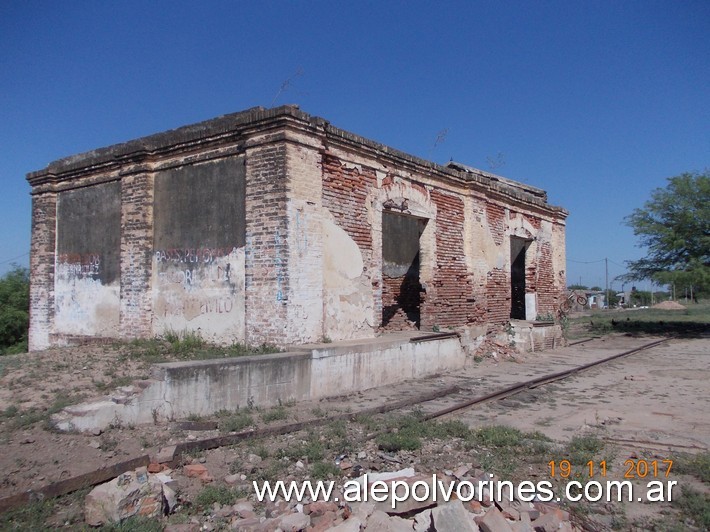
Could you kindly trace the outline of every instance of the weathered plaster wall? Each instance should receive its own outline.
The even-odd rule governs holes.
[[[219,342],[245,341],[245,171],[243,157],[231,157],[225,159],[157,172],[155,179],[154,236],[152,259],[153,332],[158,335],[170,330],[179,332],[186,330],[198,331],[206,339]]]
[[[340,159],[326,152],[323,158],[322,172],[323,238],[323,320],[324,337],[335,340],[370,337],[380,321],[375,316],[373,289],[379,287],[380,275],[374,267],[373,251],[373,237],[368,219],[366,199],[368,191],[376,184],[375,170],[340,163]]]
[[[57,333],[70,335],[89,335],[105,337],[118,336],[119,323],[120,257],[120,182],[110,182],[89,187],[59,192],[57,209],[57,232],[54,298],[55,302],[54,326]]]
[[[321,200],[322,192],[320,140],[311,135],[291,133],[287,137],[289,141],[286,146],[287,187],[289,199],[285,214],[287,221],[287,234],[285,240],[288,247],[288,300],[283,338],[283,343],[304,343],[320,341],[324,337],[323,322],[324,275],[323,270],[325,238],[323,227],[324,215]]]

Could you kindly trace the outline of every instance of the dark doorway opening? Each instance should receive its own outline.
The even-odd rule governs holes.
[[[383,283],[382,288],[382,329],[396,330],[419,329],[421,322],[421,307],[423,290],[420,280],[420,238],[426,224],[426,220],[414,217],[384,212],[382,222]]]
[[[511,237],[511,311],[510,315],[511,319],[518,319],[522,320],[526,319],[525,296],[526,286],[525,282],[526,264],[526,252],[529,241],[521,238]]]

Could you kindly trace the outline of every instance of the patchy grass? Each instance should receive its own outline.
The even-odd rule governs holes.
[[[678,473],[691,475],[706,483],[710,483],[710,452],[705,452],[694,455],[686,454],[678,454],[673,457],[673,472]]]
[[[20,409],[15,405],[9,405],[0,415],[0,420],[6,421],[5,428],[8,432],[28,427],[37,423],[43,422],[46,429],[51,429],[50,420],[50,416],[60,411],[67,406],[77,403],[84,398],[84,395],[71,395],[60,393],[55,396],[54,400],[47,409],[31,408],[24,410]]]
[[[322,418],[327,416],[328,412],[322,408],[320,407],[315,407],[311,409],[311,414],[317,418]]]
[[[698,528],[702,530],[710,530],[710,496],[693,489],[685,486],[681,486],[681,496],[673,500],[672,504],[675,509],[679,510],[686,519],[691,519]]]
[[[343,475],[340,468],[328,462],[319,461],[312,464],[311,475],[314,479],[323,480],[321,479],[327,479],[337,478]]]
[[[331,422],[323,428],[323,433],[326,438],[326,447],[337,454],[346,454],[353,451],[353,441],[349,438],[345,421],[341,420],[337,420]]]
[[[523,436],[521,431],[512,427],[501,425],[485,427],[479,429],[473,433],[472,441],[484,446],[498,449],[502,449],[519,446]]]
[[[206,511],[210,510],[214,503],[218,503],[223,506],[233,504],[236,500],[237,495],[235,491],[225,486],[207,485],[195,496],[193,503],[195,508],[201,511]]]
[[[422,444],[421,438],[408,432],[392,432],[379,435],[376,440],[379,448],[386,452],[396,452],[401,450],[410,451],[420,449]]]
[[[45,524],[48,518],[54,514],[55,498],[42,501],[37,501],[10,511],[0,514],[0,529],[5,530],[44,530],[47,528]]]
[[[390,418],[384,422],[390,431],[378,435],[376,439],[379,448],[388,452],[395,452],[399,450],[415,450],[421,448],[422,439],[446,439],[455,438],[466,439],[471,437],[471,430],[463,423],[459,421],[424,421],[421,413],[416,411],[412,414]]]
[[[564,456],[574,465],[581,466],[598,457],[600,452],[604,449],[605,443],[597,437],[590,435],[574,436],[567,445],[561,452],[560,456]]]
[[[251,414],[247,411],[220,411],[216,413],[218,420],[218,427],[221,432],[238,432],[243,430],[250,426],[254,425],[254,420]]]
[[[97,530],[87,526],[83,522],[83,501],[91,488],[85,488],[64,496],[31,502],[15,509],[0,513],[0,530],[7,531],[16,530],[20,531],[33,530],[55,530],[61,528],[65,528],[73,530]],[[99,530],[118,530],[106,526],[98,529]],[[144,530],[146,529],[134,528],[136,530]]]
[[[288,449],[280,450],[280,456],[287,456],[292,459],[306,458],[311,463],[322,461],[325,456],[325,445],[313,434],[310,439],[304,442],[294,445]]]
[[[275,353],[281,350],[272,344],[263,344],[259,346],[251,346],[241,343],[234,343],[229,346],[221,346],[210,343],[202,338],[198,333],[190,331],[177,332],[173,331],[168,331],[162,336],[150,339],[136,339],[124,345],[127,354],[130,358],[148,363],[155,363],[185,360],[200,360],[226,358]]]
[[[133,516],[119,523],[113,523],[105,525],[97,529],[86,527],[87,530],[97,530],[101,532],[161,532],[164,528],[163,524],[158,519],[139,516]]]
[[[276,421],[284,420],[288,419],[288,414],[287,409],[283,406],[279,405],[270,409],[266,411],[261,414],[261,420],[265,423],[270,423]]]
[[[555,451],[555,446],[546,435],[538,431],[525,433],[515,428],[504,425],[492,425],[473,430],[465,441],[466,447],[478,453],[482,468],[503,478],[515,480],[523,480],[528,478],[529,471],[521,470],[521,457],[525,457],[525,463],[528,467],[533,464],[542,464],[548,462]]]
[[[265,445],[263,440],[253,440],[248,443],[248,447],[252,453],[258,456],[264,460],[270,457],[271,453],[267,446]]]
[[[686,310],[642,309],[613,310],[607,311],[602,310],[594,311],[593,315],[570,319],[570,324],[586,330],[589,334],[599,335],[614,332],[621,332],[636,335],[677,335],[687,337],[697,337],[710,329],[710,302],[704,302],[697,304],[688,302]]]

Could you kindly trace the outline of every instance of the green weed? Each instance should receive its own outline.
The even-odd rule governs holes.
[[[686,518],[690,518],[700,530],[710,530],[710,496],[685,486],[681,486],[681,497],[674,499],[672,503],[673,507],[679,510]]]
[[[254,424],[253,416],[245,411],[237,411],[233,412],[225,411],[221,411],[217,413],[219,430],[223,432],[239,432]]]
[[[680,454],[673,457],[673,472],[678,473],[692,475],[699,479],[705,483],[710,483],[710,452],[705,452],[694,455],[684,454]]]
[[[216,502],[223,506],[233,504],[236,500],[236,493],[231,489],[225,486],[207,485],[197,495],[194,500],[194,506],[202,511],[209,510]]]
[[[288,418],[288,412],[284,406],[277,406],[266,411],[261,414],[261,418],[264,423],[270,423],[274,421],[285,420]]]
[[[341,469],[333,464],[321,461],[319,461],[312,464],[311,474],[313,478],[318,479],[325,479],[337,477],[341,476]]]
[[[571,439],[562,453],[566,454],[567,459],[573,464],[578,465],[583,465],[590,461],[595,459],[600,452],[604,449],[605,445],[603,441],[594,436],[588,435],[583,436],[576,436]]]

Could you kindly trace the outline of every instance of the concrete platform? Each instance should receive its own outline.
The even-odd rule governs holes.
[[[150,380],[137,382],[101,399],[72,406],[53,416],[52,420],[59,430],[89,431],[106,428],[111,424],[132,425],[184,418],[190,415],[206,416],[221,410],[234,410],[251,406],[272,406],[289,401],[298,401],[343,395],[464,368],[466,355],[457,335],[435,336],[420,332],[401,332],[370,339],[301,346],[288,352],[265,355],[155,364]]]

